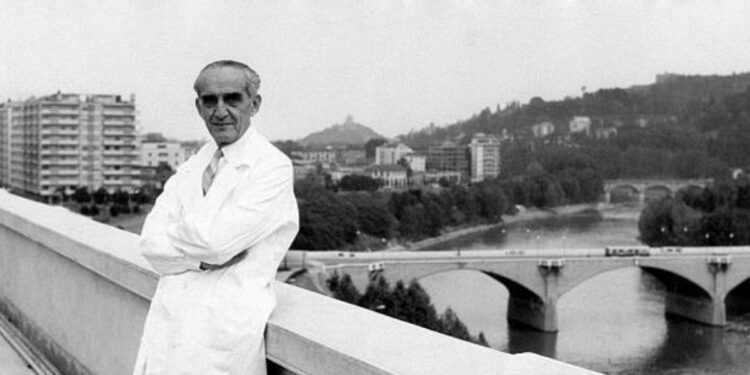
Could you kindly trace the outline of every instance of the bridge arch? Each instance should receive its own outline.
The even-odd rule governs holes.
[[[640,199],[642,194],[641,189],[637,186],[633,184],[626,183],[622,183],[605,187],[605,202],[611,202],[613,197],[620,197],[624,195],[627,195],[629,199]]]
[[[435,268],[416,277],[418,281],[427,277],[448,272],[459,271],[471,271],[488,276],[492,280],[501,284],[507,289],[509,294],[506,315],[507,321],[513,325],[522,325],[545,331],[556,331],[557,327],[555,302],[556,298],[546,295],[544,291],[544,282],[535,282],[527,277],[539,274],[536,262],[529,262],[511,272],[506,268],[501,270],[490,267],[466,267],[460,263],[450,267]]]
[[[543,303],[543,296],[537,291],[532,290],[529,286],[525,285],[521,282],[513,278],[495,271],[487,270],[483,268],[470,268],[459,266],[454,266],[435,270],[431,272],[419,275],[419,276],[415,278],[418,282],[428,277],[449,272],[460,271],[468,271],[486,275],[493,280],[503,285],[508,291],[510,298],[519,298],[525,300],[532,301],[536,303]]]
[[[748,277],[743,280],[734,281],[733,283],[728,283],[727,288],[728,291],[725,297],[726,306],[729,311],[735,311],[744,313],[750,311],[750,277]]]
[[[625,183],[623,184],[614,185],[608,188],[606,192],[621,191],[626,191],[632,194],[637,195],[641,193],[641,191],[638,187],[633,184],[629,184]]]
[[[675,293],[683,296],[695,298],[702,298],[708,300],[712,300],[711,292],[707,290],[702,286],[696,283],[689,278],[673,270],[669,270],[662,268],[651,266],[641,266],[641,269],[645,272],[655,277],[665,288],[668,293]]]
[[[516,281],[502,275],[493,272],[481,271],[480,272],[501,283],[507,288],[511,298],[517,298],[541,304],[543,303],[543,298],[537,293]]]
[[[663,184],[656,184],[654,185],[650,185],[644,188],[643,193],[645,200],[650,200],[654,199],[657,200],[666,197],[670,197],[674,196],[675,192],[673,191],[671,187]]]

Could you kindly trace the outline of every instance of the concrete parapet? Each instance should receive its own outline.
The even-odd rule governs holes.
[[[40,204],[0,192],[0,310],[9,315],[15,325],[66,374],[130,374],[134,361],[150,299],[158,277],[137,251],[137,237],[61,209]],[[592,372],[533,354],[511,355],[458,340],[285,284],[277,283],[278,305],[269,322],[266,339],[268,358],[289,371],[300,374],[477,374],[492,373],[587,374]]]

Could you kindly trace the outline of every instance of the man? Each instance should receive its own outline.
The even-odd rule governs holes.
[[[298,212],[293,190],[292,162],[250,126],[252,117],[259,109],[261,97],[258,93],[260,82],[258,75],[244,63],[225,60],[211,63],[202,70],[195,81],[196,107],[214,141],[202,147],[198,153],[185,162],[167,182],[144,225],[141,242],[142,253],[161,276],[146,321],[134,374],[226,374],[239,375],[266,374],[263,336],[266,323],[275,303],[272,285],[277,268],[298,231]]]

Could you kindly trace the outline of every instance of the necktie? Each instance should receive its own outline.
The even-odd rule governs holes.
[[[205,169],[202,176],[202,183],[203,191],[204,197],[209,189],[218,170],[220,160],[223,155],[221,149],[217,149],[213,156],[213,158]]]

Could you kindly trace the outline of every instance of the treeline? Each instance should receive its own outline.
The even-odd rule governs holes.
[[[486,108],[470,118],[445,127],[430,126],[400,137],[401,141],[416,149],[425,149],[431,144],[448,139],[455,139],[467,143],[476,132],[513,135],[514,140],[503,147],[503,160],[506,176],[514,176],[529,165],[523,160],[524,148],[534,147],[534,143],[549,142],[575,145],[599,162],[604,178],[674,178],[725,177],[729,169],[750,167],[750,148],[746,147],[750,140],[750,74],[728,76],[671,76],[657,83],[640,87],[603,89],[577,97],[571,97],[556,101],[546,101],[538,97],[532,98],[528,104],[513,102],[493,110]],[[568,122],[574,116],[587,116],[592,120],[591,131],[587,136],[569,133]],[[543,140],[533,139],[530,126],[543,121],[553,122],[557,134]],[[616,134],[611,134],[609,139],[594,139],[595,130],[616,127]]]
[[[581,142],[582,150],[596,160],[603,177],[607,179],[626,178],[676,178],[680,179],[703,178],[723,179],[728,177],[730,173],[729,163],[710,150],[710,141],[694,130],[671,124],[658,127],[621,127],[617,136],[607,140],[588,140]]]
[[[71,195],[65,194],[65,189],[58,189],[57,193],[63,204],[74,202],[77,209],[82,215],[96,217],[105,210],[110,217],[115,217],[121,214],[129,214],[133,213],[137,214],[141,212],[141,205],[148,204],[152,204],[159,192],[146,186],[133,193],[118,189],[110,194],[106,188],[100,188],[91,192],[85,187],[77,187]]]
[[[523,174],[512,178],[491,180],[465,186],[445,184],[440,188],[428,188],[398,192],[363,191],[359,192],[335,192],[308,181],[300,181],[295,186],[300,213],[300,230],[291,248],[305,250],[317,250],[382,248],[384,243],[394,240],[413,241],[440,235],[445,228],[499,222],[504,214],[514,213],[517,205],[545,208],[565,204],[571,204],[596,201],[603,192],[603,180],[599,175],[591,158],[575,149],[558,147],[549,149],[537,155]]]
[[[364,294],[360,294],[347,273],[341,278],[337,272],[332,277],[328,279],[327,284],[334,298],[387,315],[391,317],[460,339],[489,347],[483,333],[479,333],[477,337],[472,336],[465,325],[450,307],[442,314],[438,314],[429,296],[416,280],[412,280],[407,287],[400,279],[392,289],[383,276],[379,276],[375,281],[369,283]]]
[[[750,178],[742,177],[736,180],[725,180],[703,189],[696,187],[682,189],[673,197],[649,203],[642,213],[638,224],[641,241],[650,246],[719,246],[750,245]]]

